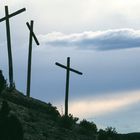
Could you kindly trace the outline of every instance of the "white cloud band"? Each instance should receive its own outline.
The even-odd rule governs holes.
[[[74,101],[70,103],[70,112],[76,116],[80,117],[81,118],[88,118],[102,115],[107,114],[111,112],[117,111],[124,108],[124,107],[128,107],[128,106],[136,103],[140,101],[140,91],[132,91],[134,92],[130,92],[114,94],[104,97],[106,98],[99,97],[101,98],[93,98],[85,99],[78,101]]]
[[[82,49],[101,50],[111,50],[118,49],[133,48],[140,47],[140,30],[126,29],[113,29],[115,30],[111,30],[92,32],[92,31],[80,33],[69,34],[65,34],[58,32],[48,33],[50,34],[44,35],[40,35],[39,37],[41,41],[42,42],[43,42],[47,45],[57,47],[76,47]]]

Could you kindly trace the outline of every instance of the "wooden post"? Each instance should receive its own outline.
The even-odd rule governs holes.
[[[30,90],[31,76],[31,64],[32,60],[31,62],[32,56],[32,35],[30,31],[29,42],[29,47],[28,60],[28,68],[27,81],[27,96],[30,97]],[[32,31],[33,29],[33,21],[31,21],[31,25],[30,26]]]
[[[27,78],[27,86],[26,93],[27,97],[30,97],[30,93],[31,79],[31,72],[32,58],[32,43],[33,37],[37,45],[39,45],[39,43],[33,31],[33,23],[35,22],[31,21],[30,26],[28,22],[26,23],[28,28],[30,32],[29,39],[29,48],[28,59],[28,63]]]
[[[67,57],[67,66],[65,66],[57,62],[55,63],[56,65],[61,67],[65,69],[66,69],[66,85],[65,98],[65,116],[68,116],[68,105],[69,91],[69,85],[70,75],[70,71],[78,74],[82,75],[82,73],[74,69],[70,68],[70,57]]]
[[[8,58],[9,62],[8,60],[9,64],[9,76],[10,88],[13,88],[14,87],[13,76],[13,63],[12,59],[13,61],[12,57],[11,44],[10,28],[9,19],[8,14],[9,16],[8,6],[5,6],[5,10],[6,24],[7,39],[7,44],[8,54]]]
[[[69,70],[70,66],[70,57],[68,57],[67,60],[67,64],[66,77],[66,86],[65,99],[65,115],[68,116],[68,104],[69,90],[69,86],[70,72],[70,68]]]

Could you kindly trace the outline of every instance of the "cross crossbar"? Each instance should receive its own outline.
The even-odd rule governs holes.
[[[27,8],[23,8],[13,13],[8,15],[8,17],[4,17],[0,19],[0,23],[1,22],[6,20],[6,18],[10,18],[19,14],[27,10],[25,9]],[[6,5],[5,7],[7,7]]]
[[[31,34],[35,41],[37,45],[39,45],[39,41],[38,40],[31,27],[29,23],[27,22],[26,24],[28,28],[29,29]],[[33,22],[33,21],[32,20],[32,22]]]
[[[73,72],[78,73],[76,74],[82,75],[83,73],[71,68],[69,68],[57,62],[55,63],[58,67],[59,66],[63,68],[68,69]]]

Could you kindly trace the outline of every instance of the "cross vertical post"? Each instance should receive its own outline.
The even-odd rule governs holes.
[[[29,42],[29,47],[28,60],[28,68],[27,81],[27,95],[29,98],[30,94],[30,90],[31,76],[31,66],[32,52],[32,35],[30,31]],[[32,31],[33,29],[33,21],[31,21],[31,25],[30,26]]]
[[[65,115],[68,116],[68,103],[69,91],[69,87],[70,73],[70,68],[69,70],[70,66],[70,57],[67,57],[67,64],[66,77],[66,87],[65,96],[66,94],[65,101]]]
[[[6,21],[6,28],[7,42],[8,57],[9,69],[9,83],[10,89],[13,89],[15,85],[14,84],[13,78],[14,80],[13,75],[13,61],[12,56],[11,41],[10,26],[9,18],[10,20],[10,18],[19,14],[25,11],[27,9],[23,8],[11,14],[9,14],[8,6],[5,6],[5,17],[1,18],[0,21],[1,22]]]
[[[11,42],[10,27],[9,19],[8,14],[9,16],[8,6],[5,6],[5,12],[6,22],[6,26],[7,40],[7,46],[8,52],[9,66],[9,76],[10,88],[14,87],[13,76],[13,63],[12,59],[13,61],[12,57]]]
[[[29,39],[29,46],[28,59],[28,63],[27,78],[27,86],[26,93],[27,97],[30,97],[30,93],[31,79],[31,71],[32,57],[32,45],[33,37],[37,45],[39,45],[39,43],[33,31],[33,23],[34,23],[32,19],[30,25],[29,25],[28,21],[26,24],[30,32]]]
[[[66,85],[65,98],[65,116],[68,116],[68,105],[69,91],[69,85],[70,75],[70,71],[76,73],[80,75],[84,74],[76,70],[71,68],[70,65],[70,57],[67,57],[67,66],[61,64],[57,62],[55,64],[60,67],[66,69]]]

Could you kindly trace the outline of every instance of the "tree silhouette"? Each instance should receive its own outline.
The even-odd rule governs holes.
[[[3,75],[2,70],[0,70],[0,94],[7,86],[6,81]]]

